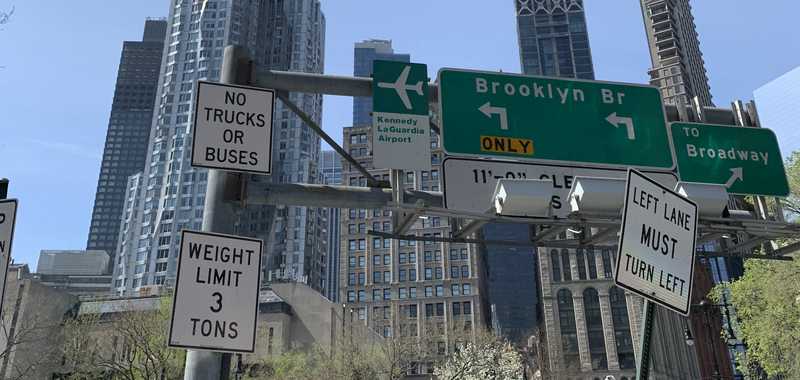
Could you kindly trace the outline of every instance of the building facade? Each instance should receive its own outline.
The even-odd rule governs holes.
[[[660,88],[664,104],[687,104],[696,96],[702,106],[712,106],[713,104],[699,41],[689,0],[640,0],[643,18],[653,67],[649,71],[651,85]]]
[[[326,232],[328,240],[328,250],[326,268],[327,274],[326,285],[324,295],[333,302],[339,302],[339,289],[338,266],[340,254],[340,224],[341,210],[337,208],[321,209],[327,221]],[[341,159],[336,151],[328,150],[323,150],[320,155],[320,172],[322,177],[321,183],[329,185],[342,185],[342,166]]]
[[[272,0],[258,1],[236,0],[214,0],[202,1],[174,0],[169,2],[168,33],[165,44],[146,162],[143,172],[129,178],[117,259],[114,263],[114,291],[118,294],[134,294],[143,286],[168,284],[176,274],[180,230],[201,228],[207,181],[207,170],[191,167],[191,118],[196,80],[219,81],[224,46],[239,45],[248,49],[257,69],[276,69],[320,73],[323,69],[325,20],[318,0]],[[321,237],[323,224],[318,210],[299,207],[278,207],[257,206],[242,210],[235,228],[237,234],[262,238],[265,242],[263,266],[264,278],[280,278],[306,282],[319,291],[323,286],[326,239]],[[273,163],[271,176],[247,176],[248,181],[266,181],[314,183],[318,178],[319,138],[280,102],[276,104],[273,120]],[[289,98],[317,122],[321,119],[322,96],[292,93]]]
[[[800,149],[800,131],[796,126],[796,121],[800,115],[800,70],[800,66],[790,71],[756,89],[753,94],[758,108],[758,116],[763,127],[773,130],[777,136],[783,158],[788,157],[795,151]]]
[[[485,326],[487,313],[483,308],[481,283],[482,257],[474,245],[424,241],[409,241],[377,237],[367,234],[368,230],[392,233],[392,212],[387,209],[342,209],[341,224],[341,248],[339,269],[341,302],[354,310],[357,320],[383,336],[416,336],[432,339],[438,353],[452,352],[455,343],[446,339],[446,332],[454,330],[462,331]],[[390,176],[389,169],[373,168],[371,155],[372,127],[344,127],[344,147],[377,178],[388,181]],[[431,157],[432,169],[428,171],[405,171],[404,188],[428,191],[441,191],[440,177],[443,152],[439,146],[438,136],[431,136]],[[411,227],[408,234],[425,237],[450,237],[451,227],[447,218],[429,217],[419,219]],[[366,177],[345,163],[343,178],[349,186],[366,186]],[[410,375],[432,373],[434,367],[429,363],[421,363]]]
[[[374,60],[384,60],[406,62],[410,62],[410,54],[404,54],[394,53],[391,40],[370,39],[355,44],[354,53],[354,76],[361,77],[370,77],[372,74]],[[354,97],[353,102],[353,126],[366,126],[372,124],[372,97]]]
[[[595,79],[582,0],[515,0],[519,48],[522,72],[528,75],[537,75],[587,79]]]
[[[37,273],[43,274],[64,275],[74,275],[78,274],[93,275],[98,275],[105,274],[107,270],[109,261],[109,256],[105,251],[97,250],[41,250],[37,265]]]
[[[126,185],[128,176],[141,171],[145,163],[158,81],[167,24],[166,20],[146,20],[142,41],[124,41],[120,60],[110,116],[97,186],[89,233],[87,240],[87,250],[102,250],[108,253],[113,262],[117,246]],[[110,265],[105,269],[110,272]]]

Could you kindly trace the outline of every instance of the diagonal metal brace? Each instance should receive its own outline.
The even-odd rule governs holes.
[[[532,238],[532,242],[535,243],[548,240],[567,230],[569,227],[566,225],[558,225],[556,226],[552,226],[546,230],[543,231]]]

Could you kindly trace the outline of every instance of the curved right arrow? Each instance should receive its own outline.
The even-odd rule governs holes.
[[[731,176],[725,184],[725,188],[729,188],[738,180],[743,180],[743,169],[742,167],[739,167],[735,168],[731,168],[730,170],[732,174]]]

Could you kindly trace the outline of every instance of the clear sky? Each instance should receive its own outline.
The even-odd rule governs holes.
[[[84,249],[123,39],[140,40],[145,17],[166,17],[169,0],[92,0],[70,1],[46,0],[0,0],[0,9],[16,8],[10,23],[0,29],[0,177],[11,178],[10,196],[21,199],[12,257],[18,262],[26,262],[34,266],[41,249]],[[325,73],[352,75],[353,43],[368,38],[393,39],[396,52],[410,53],[413,61],[428,64],[431,78],[441,66],[519,72],[513,0],[322,0],[327,19]],[[693,0],[694,14],[716,105],[726,107],[735,99],[750,100],[754,89],[800,64],[800,28],[796,28],[800,5],[797,0]],[[590,40],[597,79],[645,83],[650,63],[638,0],[585,0]],[[351,123],[352,108],[350,98],[325,97],[322,126],[339,141],[342,127]]]

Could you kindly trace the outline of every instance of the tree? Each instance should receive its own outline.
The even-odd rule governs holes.
[[[0,363],[6,363],[13,354],[14,358],[8,373],[11,377],[4,377],[5,380],[12,380],[29,378],[38,367],[55,362],[60,358],[60,351],[57,346],[52,344],[52,338],[57,335],[61,327],[58,323],[54,323],[37,314],[18,319],[16,323],[12,323],[13,315],[5,315],[0,322],[0,345]],[[36,352],[32,356],[31,352]]]
[[[0,10],[0,25],[3,25],[8,23],[16,8],[12,7],[9,11],[4,11]]]
[[[785,161],[784,165],[787,179],[791,192],[789,196],[782,201],[782,203],[786,211],[796,215],[800,215],[800,188],[800,151],[794,151]]]
[[[167,335],[171,306],[171,297],[161,297],[158,310],[135,310],[131,301],[112,313],[106,314],[96,313],[77,316],[65,323],[64,353],[67,371],[77,378],[88,379],[101,377],[106,378],[131,380],[146,379],[176,379],[181,377],[185,351],[172,349],[167,346]]]
[[[439,380],[502,380],[523,379],[522,357],[508,342],[496,340],[491,342],[479,343],[468,342],[462,346],[441,364],[436,366],[434,373]]]
[[[718,285],[712,295],[716,302],[720,302],[723,294],[729,289],[730,298],[739,318],[739,324],[734,324],[735,332],[746,344],[746,355],[738,358],[741,373],[749,373],[751,368],[762,368],[770,375],[800,380],[800,312],[800,259],[789,262],[766,260],[747,260],[743,277],[731,283]]]

